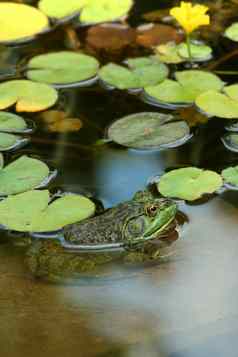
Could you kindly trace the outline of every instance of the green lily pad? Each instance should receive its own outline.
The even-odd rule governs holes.
[[[233,152],[234,152],[238,153],[238,134],[236,133],[232,133],[224,135],[221,139],[225,147],[229,150]]]
[[[13,147],[19,143],[20,137],[15,135],[6,133],[1,133],[0,131],[0,150],[2,151],[6,151],[12,149]]]
[[[80,15],[80,22],[85,23],[94,23],[109,22],[123,17],[127,15],[133,5],[133,0],[99,0],[101,1],[88,0]]]
[[[146,113],[139,113],[130,115],[116,121],[108,128],[108,135],[109,139],[123,146],[141,149],[150,149],[164,147],[178,146],[184,143],[184,141],[190,137],[189,133],[190,133],[187,123],[183,121],[174,121],[174,116],[160,113]]]
[[[186,200],[191,201],[201,198],[205,194],[211,194],[218,190],[223,184],[222,179],[220,175],[212,171],[208,170],[204,170],[194,167],[189,167],[173,170],[163,175],[157,185],[159,191],[162,195],[166,197],[177,198]]]
[[[238,23],[234,23],[226,29],[224,35],[226,37],[233,41],[238,42]]]
[[[39,160],[35,159],[25,156],[21,156],[21,157],[8,165],[4,168],[0,170],[0,196],[15,194],[27,191],[35,188],[41,184],[49,175],[49,169],[46,164]]]
[[[19,4],[7,2],[0,2],[0,19],[1,27],[0,38],[0,42],[12,42],[24,40],[44,31],[48,28],[49,24],[48,19],[42,12],[31,6],[23,4]]]
[[[238,166],[234,166],[236,167],[229,167],[223,170],[221,174],[223,179],[224,179],[225,183],[231,184],[237,186],[238,186]]]
[[[0,111],[0,132],[7,132],[16,133],[23,132],[27,129],[27,125],[24,119],[21,117],[15,114],[7,112]]]
[[[96,76],[99,66],[99,62],[94,58],[90,56],[84,54],[67,51],[60,51],[62,52],[57,52],[36,56],[31,59],[28,64],[27,78],[31,80],[52,84],[61,85],[84,81]]]
[[[175,74],[177,81],[169,80],[168,79],[161,83],[155,86],[149,86],[145,88],[145,95],[148,95],[158,102],[168,104],[192,104],[199,95],[204,92],[211,90],[219,90],[223,87],[224,83],[220,79],[220,78],[213,74],[208,72],[197,70],[187,70],[183,71],[177,72]]]
[[[104,82],[110,86],[122,89],[142,88],[149,85],[154,85],[163,81],[168,75],[168,70],[167,66],[155,59],[150,57],[146,58],[141,58],[129,59],[127,62],[129,69],[125,67],[116,64],[110,63],[101,68],[99,72],[99,78]]]
[[[185,61],[185,58],[183,58],[179,55],[178,51],[178,47],[176,43],[172,42],[168,42],[170,43],[160,45],[155,48],[155,52],[157,57],[158,57],[161,62],[171,64],[177,64],[181,63]]]
[[[224,94],[216,91],[209,91],[202,94],[197,97],[195,102],[198,108],[210,116],[214,116],[222,118],[231,119],[238,118],[238,85],[237,84],[229,86],[223,88]]]
[[[211,47],[208,46],[203,44],[199,44],[191,43],[190,46],[192,58],[192,60],[197,61],[204,61],[208,60],[212,58],[212,51]],[[189,55],[188,48],[186,43],[182,43],[177,46],[178,53],[181,57],[185,59],[189,59]]]
[[[16,110],[19,112],[25,111],[26,112],[35,112],[44,110],[50,107],[55,104],[58,98],[57,90],[46,84],[33,82],[28,80],[12,80],[0,84],[0,110],[5,109],[15,104],[16,104]]]
[[[94,23],[107,22],[115,20],[125,16],[130,10],[133,4],[133,0],[101,0],[97,2],[94,0],[57,0],[57,4],[54,0],[40,0],[38,6],[43,13],[50,17],[60,19],[67,16],[71,15],[76,12],[80,12],[79,21],[85,23]]]
[[[68,195],[58,199],[49,205],[50,199],[49,190],[42,190],[40,191],[34,190],[18,194],[14,196],[10,196],[0,202],[0,224],[4,226],[8,229],[25,232],[39,232],[54,231],[60,229],[66,225],[78,222],[93,215],[95,211],[95,207],[94,203],[85,197],[77,195]]]
[[[94,215],[95,211],[95,205],[92,201],[87,198],[83,196],[77,195],[67,195],[63,197],[58,199],[57,199],[52,203],[39,215],[36,214],[33,218],[32,223],[31,231],[37,232],[41,232],[54,231],[62,228],[67,225],[78,222],[82,220],[90,217]]]

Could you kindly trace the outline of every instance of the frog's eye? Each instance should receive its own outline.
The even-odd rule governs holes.
[[[155,205],[151,205],[146,207],[146,212],[148,215],[153,217],[154,216],[157,214],[158,207]]]

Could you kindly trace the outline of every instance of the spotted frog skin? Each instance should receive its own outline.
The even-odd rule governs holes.
[[[39,240],[33,243],[27,253],[26,262],[32,273],[37,276],[54,276],[58,275],[69,276],[74,275],[80,272],[90,270],[101,264],[108,262],[119,256],[128,261],[132,257],[136,257],[143,261],[145,258],[158,257],[157,249],[151,253],[148,248],[152,242],[162,239],[174,224],[177,208],[176,204],[171,200],[160,198],[155,198],[149,191],[141,191],[136,194],[132,200],[122,203],[117,206],[107,210],[101,214],[78,223],[64,227],[64,238],[65,246],[62,246],[62,242],[49,240]],[[115,248],[119,248],[120,252],[109,252]]]

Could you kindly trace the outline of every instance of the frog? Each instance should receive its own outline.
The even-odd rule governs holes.
[[[99,266],[120,259],[126,262],[142,262],[159,258],[160,254],[161,246],[169,244],[166,238],[172,232],[176,232],[176,215],[178,211],[176,202],[168,198],[156,197],[151,191],[145,190],[137,192],[131,200],[120,203],[114,207],[110,208],[99,214],[77,223],[71,224],[64,227],[61,235],[56,239],[38,239],[32,243],[26,254],[26,263],[32,274],[37,277],[46,277],[56,280],[61,277],[72,277],[84,272],[95,270]]]

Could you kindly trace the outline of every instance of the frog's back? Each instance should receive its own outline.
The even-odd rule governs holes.
[[[64,229],[64,236],[66,240],[75,244],[92,244],[115,243],[120,243],[123,239],[123,228],[126,221],[131,217],[133,217],[138,214],[142,211],[142,206],[140,203],[133,201],[129,201],[118,205],[117,207],[109,209],[104,213],[98,216],[87,219],[82,222],[66,226]]]

